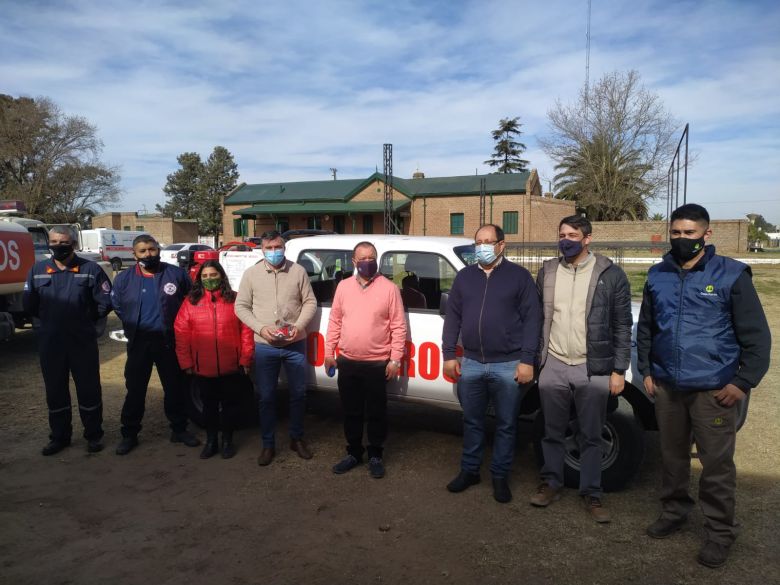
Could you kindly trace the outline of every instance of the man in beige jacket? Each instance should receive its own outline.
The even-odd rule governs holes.
[[[305,347],[306,328],[316,312],[316,302],[306,269],[284,257],[284,241],[278,230],[262,233],[261,243],[264,259],[245,271],[240,284],[235,304],[236,315],[255,332],[255,369],[256,391],[259,397],[259,408],[263,447],[257,465],[269,465],[275,456],[276,392],[280,367],[284,365],[288,384],[290,407],[289,433],[291,440],[290,447],[304,459],[310,459],[312,454],[303,438],[306,384]]]

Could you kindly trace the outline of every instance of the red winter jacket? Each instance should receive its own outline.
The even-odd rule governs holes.
[[[251,366],[254,353],[254,342],[252,330],[241,322],[235,314],[234,304],[226,302],[218,291],[213,293],[204,290],[204,295],[194,306],[188,297],[182,304],[175,321],[174,327],[176,343],[176,353],[180,367],[184,370],[192,368],[197,375],[208,377],[216,377],[237,372],[240,366]]]

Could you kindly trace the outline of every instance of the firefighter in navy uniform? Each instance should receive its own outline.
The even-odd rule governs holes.
[[[44,456],[54,455],[70,445],[72,432],[72,412],[69,385],[69,374],[73,376],[88,452],[93,453],[102,450],[102,398],[99,369],[98,332],[111,308],[111,283],[101,267],[94,262],[77,257],[74,251],[75,233],[67,226],[56,226],[48,233],[52,259],[37,262],[31,269],[25,286],[23,298],[25,311],[41,320],[37,332],[41,368],[44,381],[49,412],[50,442],[41,450]]]
[[[138,445],[138,435],[145,409],[145,399],[152,369],[156,366],[164,394],[164,410],[171,427],[171,443],[183,443],[193,448],[201,442],[187,430],[186,399],[186,378],[179,366],[175,350],[174,322],[180,307],[191,287],[191,281],[186,272],[180,268],[160,261],[160,246],[153,237],[143,233],[133,240],[133,252],[138,264],[122,272],[116,277],[112,294],[112,304],[123,325],[128,342],[125,375],[127,393],[121,414],[122,438],[116,450],[117,455],[126,455]]]

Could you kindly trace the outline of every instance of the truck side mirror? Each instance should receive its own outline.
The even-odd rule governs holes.
[[[448,299],[448,295],[449,296],[447,292],[443,292],[440,297],[439,312],[439,313],[442,317],[446,315],[446,311]]]

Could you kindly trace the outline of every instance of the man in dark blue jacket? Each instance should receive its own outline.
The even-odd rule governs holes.
[[[187,430],[185,377],[178,364],[175,351],[174,322],[179,309],[191,286],[191,281],[183,269],[160,261],[159,245],[151,235],[143,234],[133,240],[133,253],[138,265],[127,269],[116,277],[111,297],[115,312],[121,319],[128,342],[125,374],[127,393],[121,415],[122,439],[116,450],[117,455],[125,455],[138,445],[138,437],[145,408],[145,397],[153,366],[156,366],[164,393],[164,409],[172,430],[170,441],[193,447],[201,442]]]
[[[93,453],[102,450],[102,397],[99,370],[99,357],[97,341],[99,324],[111,310],[109,278],[98,264],[77,257],[73,249],[77,239],[72,229],[66,226],[56,226],[48,233],[52,258],[38,262],[31,268],[24,290],[23,300],[25,311],[41,321],[37,331],[40,360],[49,412],[50,442],[41,450],[44,456],[53,455],[70,445],[72,432],[72,411],[69,387],[69,375],[73,376],[88,452]]]
[[[449,295],[443,333],[444,374],[458,383],[458,395],[464,414],[464,441],[460,473],[446,488],[457,494],[480,481],[480,470],[485,440],[485,419],[489,401],[494,404],[496,424],[493,453],[490,469],[493,480],[493,495],[497,502],[506,503],[512,499],[508,478],[514,454],[517,418],[521,401],[533,378],[542,320],[541,306],[537,289],[529,272],[503,257],[505,245],[503,229],[488,223],[478,230],[475,237],[477,263],[461,270],[456,277]],[[464,351],[462,363],[456,359],[456,345],[460,334]]]
[[[698,556],[699,563],[709,567],[718,567],[724,564],[738,531],[735,515],[736,470],[734,460],[738,402],[744,400],[751,388],[756,387],[768,369],[771,343],[770,331],[760,302],[752,282],[750,268],[734,259],[716,255],[714,245],[705,245],[711,234],[707,210],[697,204],[687,204],[672,212],[670,230],[671,252],[649,270],[637,331],[638,365],[647,393],[655,398],[655,409],[659,428],[663,468],[662,514],[646,531],[653,538],[666,538],[683,526],[694,504],[689,492],[691,438],[695,442],[702,469],[699,485],[699,501],[705,521],[706,538]]]

